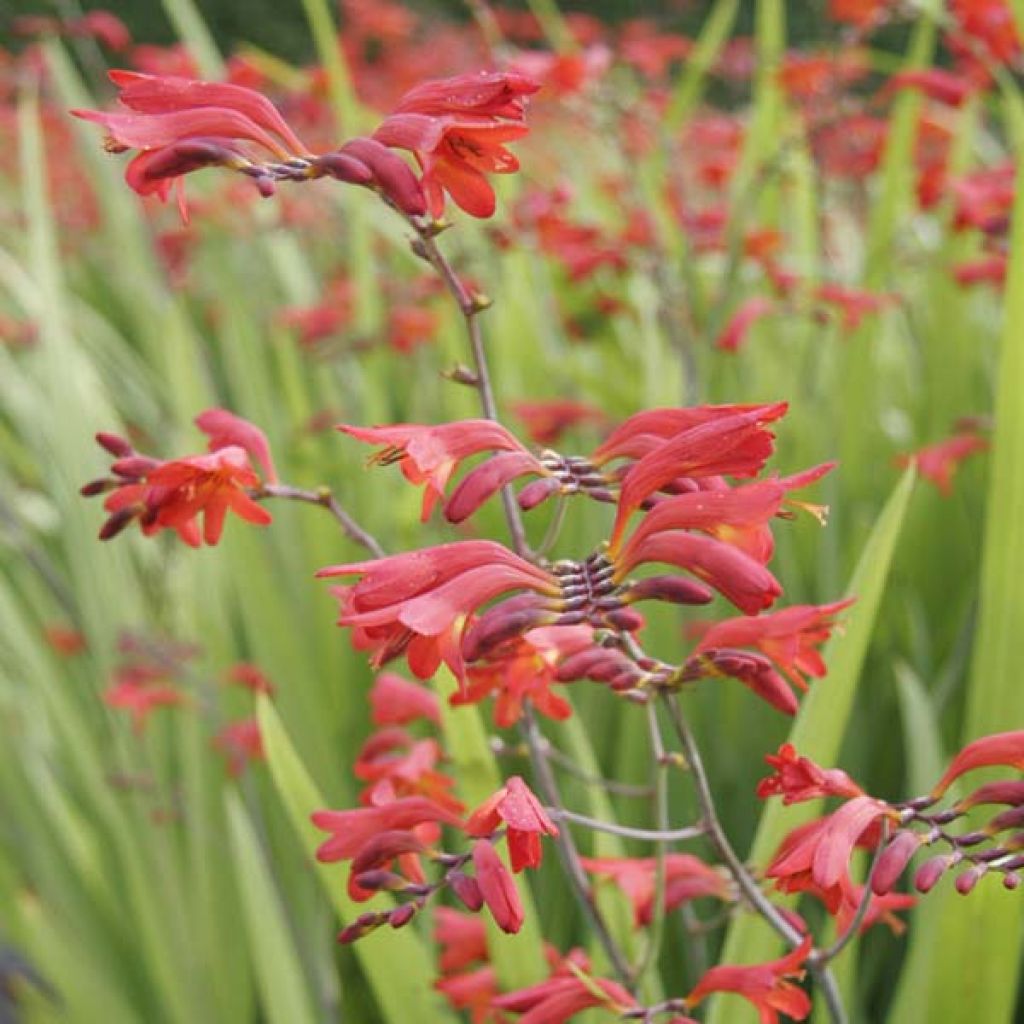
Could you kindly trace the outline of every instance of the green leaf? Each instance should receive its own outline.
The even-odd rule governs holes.
[[[315,1024],[317,1015],[290,932],[290,927],[268,865],[261,850],[260,840],[238,793],[230,789],[224,794],[232,851],[237,870],[237,883],[241,895],[246,937],[251,953],[262,1004],[270,1024]]]
[[[858,599],[846,614],[844,630],[835,634],[825,648],[824,656],[829,669],[828,676],[814,685],[805,697],[788,739],[800,753],[830,768],[837,760],[897,542],[915,480],[915,471],[908,467],[884,507],[865,546],[846,593]],[[785,834],[821,813],[821,800],[784,809],[780,801],[770,801],[764,808],[748,861],[762,867],[774,853]],[[729,964],[758,963],[778,956],[781,941],[755,914],[737,916],[729,930],[720,962]],[[728,1007],[717,999],[708,1018],[709,1024],[725,1024]]]

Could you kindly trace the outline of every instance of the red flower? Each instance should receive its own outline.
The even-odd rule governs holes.
[[[440,711],[437,698],[427,687],[409,681],[393,673],[383,672],[376,676],[370,695],[373,723],[378,726],[389,725],[403,725],[418,719],[426,719],[440,725]]]
[[[696,478],[725,475],[755,476],[772,452],[774,436],[764,425],[783,416],[788,408],[786,402],[706,417],[697,425],[672,434],[662,444],[643,443],[649,450],[632,465],[623,479],[610,546],[613,555],[618,551],[627,521],[646,499],[665,486],[680,478]],[[628,422],[598,450],[609,454],[615,441],[624,438]],[[633,434],[634,441],[642,441],[642,435]]]
[[[231,667],[224,676],[226,682],[244,687],[253,693],[269,696],[274,696],[275,688],[264,672],[254,663],[240,662]]]
[[[507,827],[507,839],[512,870],[517,873],[526,867],[539,867],[542,857],[541,834],[556,837],[560,833],[533,793],[520,777],[514,775],[494,794],[470,815],[466,823],[466,832],[472,836],[490,836],[504,823]]]
[[[424,796],[411,796],[378,806],[341,811],[317,811],[310,818],[316,827],[333,835],[316,850],[316,858],[323,863],[352,859],[380,833],[395,831],[405,831],[424,824],[446,824],[458,827],[462,824],[458,815]]]
[[[108,706],[128,711],[132,717],[133,729],[138,734],[142,733],[150,714],[159,707],[172,707],[184,705],[187,701],[186,695],[172,686],[159,684],[134,678],[124,678],[104,692],[103,699]]]
[[[265,756],[258,721],[254,718],[248,718],[226,725],[212,739],[213,746],[221,751],[227,759],[229,774],[233,777],[239,776],[251,760],[263,760]]]
[[[797,1020],[805,1020],[813,1007],[807,994],[792,982],[803,978],[802,966],[811,952],[812,938],[808,934],[799,947],[780,959],[766,963],[746,966],[730,965],[719,965],[708,970],[684,1001],[688,1009],[694,1007],[713,992],[731,992],[742,996],[752,1003],[759,1013],[761,1024],[778,1024],[780,1013]]]
[[[503,473],[495,480],[488,483],[488,489],[475,495],[472,511],[510,479],[525,472],[546,472],[538,460],[505,428],[491,420],[465,420],[437,425],[397,424],[379,427],[358,427],[341,424],[337,429],[366,443],[386,446],[371,458],[372,463],[386,465],[397,461],[405,478],[415,485],[425,485],[421,518],[426,521],[437,502],[444,499],[447,485],[463,460],[485,451],[515,453],[519,458],[515,465],[517,471],[510,476]]]
[[[83,634],[72,627],[52,623],[44,626],[44,636],[49,646],[63,657],[71,657],[84,651],[87,647],[87,642]]]
[[[744,301],[737,309],[715,343],[715,347],[721,351],[736,352],[745,344],[749,331],[758,320],[773,312],[775,307],[771,301],[762,296],[754,296]]]
[[[212,452],[232,446],[240,447],[261,465],[268,483],[276,483],[278,478],[265,433],[254,424],[224,409],[215,407],[207,410],[196,417],[195,423],[209,438],[208,450]]]
[[[388,146],[412,151],[423,169],[422,184],[428,198],[430,212],[436,219],[444,213],[444,192],[448,193],[458,206],[474,217],[490,217],[495,209],[495,194],[484,174],[489,173],[512,173],[518,169],[518,160],[502,144],[522,137],[529,131],[523,121],[527,97],[540,87],[528,78],[512,73],[483,72],[423,83],[405,94],[390,116],[378,128],[372,137]]]
[[[452,796],[454,781],[448,776],[435,770],[442,756],[439,744],[433,739],[416,740],[403,729],[394,726],[385,728],[375,733],[365,742],[356,759],[354,769],[356,777],[369,784],[360,796],[361,803],[371,805],[383,805],[402,797],[424,796],[453,813],[461,813],[464,805]]]
[[[488,840],[478,840],[473,846],[472,857],[480,892],[498,927],[507,933],[516,933],[521,929],[524,919],[524,912],[515,881]]]
[[[940,780],[933,789],[930,795],[936,800],[940,798],[954,781],[965,773],[982,767],[1001,766],[1011,767],[1017,770],[1024,770],[1024,731],[1012,731],[982,737],[970,743],[957,754]]]
[[[892,76],[887,84],[886,92],[901,89],[918,89],[931,99],[953,107],[960,107],[978,88],[978,83],[949,71],[939,68],[905,70]]]
[[[921,475],[935,485],[943,496],[948,497],[952,494],[953,478],[961,462],[973,454],[988,449],[989,445],[988,439],[976,433],[961,433],[939,442],[919,449],[915,452],[899,456],[897,460],[899,465],[906,466],[912,462],[916,464]]]
[[[780,745],[777,755],[766,755],[765,760],[776,773],[760,781],[757,787],[757,796],[763,798],[774,795],[782,795],[785,805],[826,796],[840,796],[850,798],[864,795],[863,790],[843,771],[838,769],[826,770],[807,758],[798,756],[793,746],[787,743]]]
[[[445,974],[457,971],[476,962],[487,962],[489,958],[485,922],[479,917],[439,905],[434,911],[434,939],[441,948],[439,968]]]
[[[826,674],[826,667],[816,647],[827,641],[835,627],[835,616],[852,604],[854,599],[849,599],[822,606],[806,605],[794,606],[777,612],[753,617],[732,618],[711,624],[703,633],[693,653],[736,647],[755,647],[773,660],[795,686],[802,690],[807,690],[806,676],[821,678]]]
[[[464,691],[451,697],[450,703],[454,706],[479,702],[491,693],[495,694],[494,721],[499,728],[511,727],[522,718],[524,700],[528,702],[541,713],[554,720],[565,720],[571,716],[572,708],[568,702],[550,690],[561,658],[570,650],[591,646],[593,633],[589,626],[544,627],[531,630],[486,652],[483,662],[470,666],[467,671],[468,684]],[[475,630],[470,630],[463,651],[468,655],[475,640]],[[482,626],[487,618],[486,614],[477,624]]]
[[[530,439],[540,445],[555,445],[565,431],[579,424],[588,423],[601,424],[607,419],[606,412],[589,403],[565,399],[550,399],[534,401],[521,401],[508,403],[512,412],[525,426]]]
[[[492,541],[463,541],[370,561],[333,566],[320,570],[317,577],[362,576],[356,585],[335,589],[341,603],[338,625],[354,627],[353,644],[358,649],[372,651],[375,666],[405,651],[410,669],[420,678],[429,678],[443,659],[461,680],[465,674],[460,644],[469,616],[488,601],[506,592],[525,590],[556,599],[561,591],[552,576]]]
[[[599,1007],[618,1017],[637,1005],[633,996],[617,983],[604,979],[586,978],[556,973],[544,982],[496,997],[492,1002],[492,1007],[524,1015],[520,1020],[526,1024],[563,1024],[585,1009]]]
[[[587,871],[615,882],[630,901],[634,912],[634,922],[637,927],[648,925],[652,921],[655,901],[657,860],[653,857],[641,858],[593,858],[583,857],[580,862]],[[723,874],[693,855],[670,853],[664,857],[665,875],[664,908],[669,911],[688,901],[703,897],[713,897],[724,900],[730,898],[729,887]]]
[[[765,871],[765,877],[776,879],[778,889],[789,892],[809,890],[815,892],[824,902],[831,913],[837,913],[850,886],[848,863],[855,845],[862,844],[874,845],[877,841],[874,826],[880,818],[892,814],[888,804],[866,795],[855,796],[830,815],[810,822],[793,830],[783,841],[772,862]]]

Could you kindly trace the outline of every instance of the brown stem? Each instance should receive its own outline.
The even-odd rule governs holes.
[[[498,423],[499,419],[478,317],[488,306],[469,292],[437,244],[433,227],[414,218],[408,218],[408,222],[417,233],[416,252],[436,270],[457,304],[463,318],[474,365],[475,376],[474,385],[479,394],[482,410],[487,419]],[[519,509],[511,486],[506,486],[500,491],[505,515],[515,552],[524,558],[531,555]]]
[[[309,490],[281,484],[265,484],[251,494],[255,499],[274,498],[303,502],[326,508],[340,525],[348,537],[368,550],[377,558],[385,557],[385,550],[372,534],[367,531],[341,506],[328,489],[324,488]]]

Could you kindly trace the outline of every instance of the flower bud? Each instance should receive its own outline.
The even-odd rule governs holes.
[[[517,498],[517,502],[523,511],[528,511],[536,507],[549,498],[560,491],[561,485],[558,480],[553,477],[544,477],[528,484],[519,491]]]
[[[480,892],[497,925],[507,933],[516,933],[521,929],[524,919],[523,909],[514,879],[491,844],[486,840],[480,840],[474,844],[472,856]]]
[[[372,172],[363,162],[352,156],[339,151],[326,154],[315,158],[312,162],[313,166],[321,170],[326,174],[340,181],[363,186],[369,185],[375,180]]]
[[[368,138],[355,138],[344,144],[339,151],[343,155],[353,157],[364,165],[372,172],[374,182],[399,210],[410,216],[421,216],[426,213],[427,203],[420,183],[415,174],[406,162],[391,150],[376,140]]]
[[[935,886],[942,876],[952,866],[952,859],[947,855],[939,855],[931,858],[922,864],[916,873],[913,886],[921,893],[927,893]]]
[[[483,905],[483,896],[475,878],[466,875],[460,871],[453,871],[448,877],[449,884],[454,894],[469,911],[476,912],[480,910]]]
[[[962,895],[966,895],[971,892],[977,883],[983,876],[985,872],[985,868],[981,866],[974,866],[959,874],[955,880],[956,891]]]
[[[344,944],[350,944],[368,934],[385,923],[388,917],[388,913],[374,912],[368,912],[359,916],[356,920],[341,931],[336,938],[338,942]]]
[[[415,915],[418,909],[415,903],[406,903],[392,910],[388,916],[388,922],[393,929],[397,929],[406,925]]]
[[[116,458],[123,458],[133,454],[134,450],[130,442],[116,434],[105,432],[100,432],[95,435],[96,441],[107,451]]]
[[[372,837],[360,850],[352,862],[351,869],[354,875],[359,875],[385,865],[401,854],[424,852],[424,845],[412,832],[403,830],[389,830]],[[362,886],[367,889],[372,886]]]
[[[683,605],[703,605],[713,600],[714,594],[709,588],[687,577],[668,575],[660,575],[641,580],[630,586],[627,599],[633,601],[652,599]]]
[[[908,830],[900,830],[887,845],[880,855],[871,877],[871,890],[876,895],[885,895],[893,889],[910,860],[921,846],[922,840],[918,834]]]

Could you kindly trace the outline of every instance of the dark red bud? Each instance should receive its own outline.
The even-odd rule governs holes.
[[[920,866],[915,875],[914,886],[919,892],[927,893],[934,887],[951,865],[950,857],[946,855],[940,855],[929,859]]]
[[[352,880],[358,888],[371,891],[378,891],[383,890],[398,891],[404,889],[407,883],[406,879],[396,873],[383,869],[375,869],[358,873],[353,872]]]
[[[372,172],[374,181],[385,195],[403,212],[411,216],[421,216],[427,212],[427,203],[420,183],[412,169],[404,160],[378,141],[367,138],[355,138],[342,146],[340,152],[361,162]]]
[[[132,446],[127,440],[116,434],[105,432],[100,432],[95,435],[96,441],[107,451],[112,455],[118,458],[123,458],[133,454],[134,450]]]
[[[1008,890],[1015,890],[1021,885],[1021,876],[1014,874],[1006,874],[1003,879],[1003,886]]]
[[[1024,824],[1024,806],[1014,807],[997,815],[988,823],[987,832],[994,833],[1017,827]]]
[[[974,866],[959,874],[955,880],[956,891],[962,895],[966,895],[971,892],[984,873],[984,869],[978,866]]]
[[[144,477],[161,465],[160,461],[151,457],[133,454],[127,457],[119,459],[112,464],[111,469],[115,474],[121,477],[134,480]]]
[[[525,918],[515,881],[488,840],[480,840],[475,843],[472,854],[477,880],[483,899],[500,929],[508,933],[517,933],[521,928]]]
[[[454,490],[445,506],[444,513],[449,522],[460,523],[470,516],[488,499],[512,480],[525,474],[538,472],[538,461],[528,452],[510,451],[494,455],[469,472]]]
[[[388,917],[388,922],[392,928],[397,929],[402,927],[409,923],[415,915],[417,911],[417,906],[413,903],[406,903],[392,910]]]
[[[143,510],[142,506],[135,505],[118,510],[109,517],[103,525],[99,533],[99,540],[105,541],[113,538],[125,529]]]
[[[462,645],[463,656],[468,663],[484,657],[499,645],[540,625],[551,622],[555,617],[554,613],[537,605],[534,595],[523,595],[502,603],[489,610],[468,631]]]
[[[113,489],[120,485],[115,481],[105,478],[92,481],[82,486],[79,491],[81,496],[89,497],[101,494]]]
[[[1024,781],[1018,780],[1011,781],[1000,781],[984,784],[958,802],[955,807],[959,810],[964,811],[976,806],[986,804],[1004,804],[1015,806],[1024,804]]]
[[[517,501],[522,511],[528,511],[536,507],[553,495],[559,492],[561,486],[557,479],[550,477],[545,477],[527,484],[518,494]]]
[[[374,176],[371,170],[363,163],[353,156],[340,152],[334,152],[318,157],[312,161],[313,165],[323,170],[325,174],[344,182],[364,186],[371,184],[374,180]]]
[[[470,912],[478,912],[483,905],[483,897],[476,879],[459,871],[454,871],[448,875],[448,882],[454,894]]]
[[[354,875],[383,866],[401,854],[423,852],[424,846],[412,832],[401,830],[389,830],[373,836],[352,860],[351,869]]]
[[[356,920],[341,931],[337,937],[338,943],[349,944],[368,934],[385,923],[389,915],[385,912],[368,912],[359,916]]]
[[[887,845],[880,855],[871,878],[871,889],[877,895],[884,895],[892,890],[902,874],[910,860],[921,846],[921,838],[914,832],[907,830],[900,830]]]
[[[145,165],[145,178],[152,181],[178,177],[203,167],[230,163],[238,157],[231,149],[210,141],[202,140],[184,140],[164,147],[153,156]]]
[[[686,577],[670,575],[661,575],[640,580],[629,587],[629,599],[635,601],[653,599],[684,605],[702,605],[711,602],[714,597],[713,591],[704,585]]]
[[[621,608],[609,612],[604,615],[604,620],[611,626],[622,631],[633,632],[643,627],[645,619],[639,612],[628,608]]]

